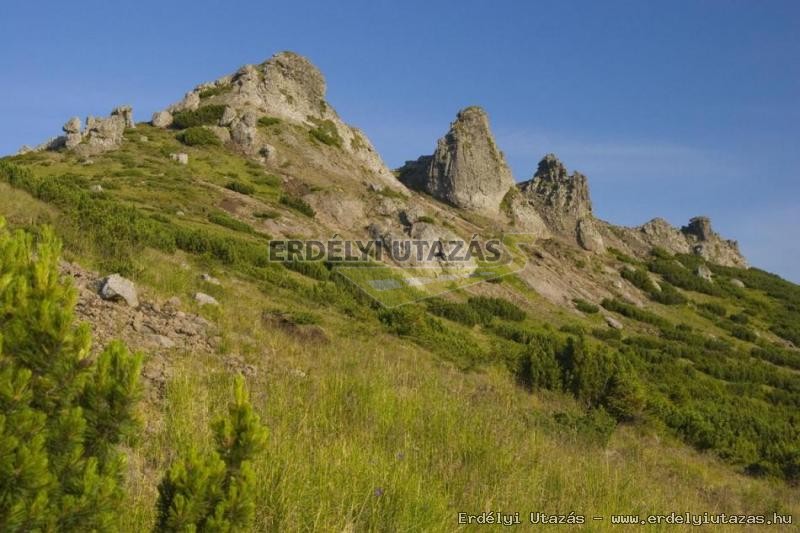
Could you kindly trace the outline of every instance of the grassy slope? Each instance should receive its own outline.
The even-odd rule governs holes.
[[[686,511],[754,512],[798,512],[799,493],[781,481],[744,477],[710,455],[692,451],[657,424],[619,426],[606,445],[551,416],[564,411],[578,417],[584,410],[568,395],[545,391],[529,392],[515,384],[502,361],[490,361],[466,372],[461,361],[451,362],[409,340],[385,333],[374,313],[338,291],[313,299],[308,295],[317,282],[289,272],[290,285],[260,281],[238,267],[205,256],[145,249],[126,257],[131,275],[157,295],[187,297],[199,288],[198,273],[212,271],[225,281],[215,294],[223,304],[218,312],[202,311],[219,323],[225,337],[220,354],[175,354],[173,377],[163,401],[144,405],[148,425],[140,443],[130,449],[130,511],[125,517],[128,531],[147,530],[153,522],[157,480],[174,457],[191,442],[209,446],[208,420],[225,405],[232,382],[227,360],[236,353],[257,370],[249,379],[253,396],[271,431],[268,451],[259,461],[259,530],[454,530],[456,512],[485,510],[563,512],[591,514]],[[279,187],[258,183],[264,172],[219,148],[196,150],[182,148],[164,132],[140,126],[121,152],[98,156],[90,166],[52,154],[35,154],[16,159],[41,175],[80,174],[82,188],[101,183],[108,195],[170,218],[171,223],[195,226],[248,240],[258,239],[209,224],[207,217],[222,197],[210,184],[223,185],[233,176],[257,187],[256,198],[287,217],[295,216],[278,205]],[[54,222],[65,240],[70,257],[97,268],[105,267],[102,249],[87,245],[83,233],[51,206],[0,183],[0,213],[18,226]],[[588,330],[602,325],[598,315],[581,317],[545,303],[516,279],[496,289],[530,298],[528,323],[576,324]],[[329,343],[313,344],[262,323],[261,312],[266,309],[311,314],[329,334]],[[673,322],[690,321],[721,336],[725,332],[688,307],[653,306]],[[170,151],[189,151],[192,163],[185,169],[168,161]],[[627,336],[654,331],[650,326],[624,318]],[[490,340],[484,331],[450,326],[486,345]],[[714,299],[732,306],[726,299],[691,295],[696,301]],[[147,143],[137,140],[141,133],[150,137]]]

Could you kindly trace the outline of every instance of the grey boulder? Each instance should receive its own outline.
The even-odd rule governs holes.
[[[117,274],[112,274],[102,281],[99,294],[104,300],[117,301],[123,301],[133,308],[138,307],[139,303],[136,289],[133,282]]]

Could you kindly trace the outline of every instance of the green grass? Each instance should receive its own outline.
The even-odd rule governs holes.
[[[279,212],[269,210],[267,211],[257,211],[253,213],[253,216],[260,219],[270,220],[279,218],[281,216]]]
[[[202,99],[209,98],[220,95],[228,93],[232,90],[232,85],[228,84],[207,88],[200,91],[199,96]]]
[[[281,123],[281,119],[274,117],[266,116],[258,119],[258,125],[264,127],[270,127]]]
[[[792,336],[795,321],[793,292],[779,280],[757,272],[713,269],[717,294],[691,293],[692,304],[666,307],[649,301],[641,308],[623,301],[606,300],[603,307],[627,317],[624,333],[600,327],[597,316],[580,317],[545,300],[516,275],[465,300],[463,294],[386,310],[321,263],[270,264],[263,240],[245,223],[216,210],[228,195],[219,189],[233,181],[254,186],[253,201],[266,200],[262,219],[277,215],[269,206],[291,197],[281,190],[280,177],[258,179],[265,171],[218,146],[191,148],[188,167],[172,164],[168,154],[182,148],[172,133],[140,125],[119,150],[96,157],[93,165],[83,166],[69,154],[33,154],[12,159],[28,171],[0,165],[0,210],[19,226],[54,221],[71,257],[106,269],[122,263],[145,293],[179,297],[191,307],[191,295],[200,289],[199,272],[211,272],[227,281],[219,294],[222,308],[206,314],[221,334],[215,351],[171,354],[163,398],[154,393],[144,405],[149,432],[125,451],[130,461],[124,531],[151,530],[158,475],[181,449],[211,446],[208,423],[229,401],[232,375],[245,367],[255,404],[271,432],[267,452],[257,460],[257,530],[398,530],[453,531],[458,510],[501,508],[558,512],[575,508],[587,513],[668,512],[674,509],[718,510],[730,513],[798,510],[799,494],[785,480],[795,475],[798,351],[777,346],[772,327]],[[315,343],[262,321],[263,309],[285,309],[296,323],[321,329],[328,340]],[[760,333],[755,343],[731,336],[733,325]],[[631,422],[622,399],[642,400],[644,404]],[[726,285],[735,276],[749,287],[736,292]],[[95,182],[105,187],[102,196],[89,193]],[[766,480],[741,474],[763,472]]]
[[[340,148],[343,141],[334,123],[330,120],[322,120],[313,118],[309,118],[315,125],[315,127],[309,130],[310,136],[315,140],[329,146]]]

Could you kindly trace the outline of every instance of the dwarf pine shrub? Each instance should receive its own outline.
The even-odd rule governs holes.
[[[197,126],[193,127],[190,127],[176,135],[177,140],[188,146],[197,146],[220,145],[221,142],[214,132],[206,128]]]
[[[250,403],[243,379],[239,377],[236,382],[234,400],[229,406],[227,415],[217,419],[212,426],[217,449],[204,456],[193,449],[189,450],[183,458],[171,467],[159,486],[158,517],[155,530],[159,532],[208,531],[246,531],[251,529],[255,510],[256,481],[252,465],[252,459],[265,448],[267,433]]]
[[[255,188],[251,185],[240,181],[231,181],[225,185],[225,188],[238,193],[249,196],[254,194],[256,192]]]
[[[138,425],[134,412],[139,392],[140,357],[129,353],[121,343],[113,342],[94,359],[91,355],[91,341],[88,326],[74,324],[75,290],[60,280],[57,263],[60,246],[52,231],[46,228],[35,245],[31,235],[21,232],[9,233],[0,219],[0,531],[113,531],[119,514],[125,461],[116,446],[136,433]]]
[[[172,127],[178,129],[182,129],[206,125],[212,125],[218,123],[222,117],[225,109],[224,105],[206,105],[192,111],[182,111],[176,112],[173,116],[173,120]]]

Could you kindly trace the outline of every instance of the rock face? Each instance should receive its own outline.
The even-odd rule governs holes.
[[[112,111],[111,116],[119,116],[123,118],[125,128],[135,128],[135,123],[133,117],[133,111],[131,106],[127,105],[123,105],[116,108]]]
[[[539,162],[537,170],[531,180],[519,184],[519,196],[542,221],[552,233],[573,240],[586,250],[599,253],[605,251],[605,245],[598,223],[593,217],[587,177],[577,171],[570,175],[566,168],[554,154],[548,154]]]
[[[73,150],[84,157],[98,154],[118,147],[122,143],[124,130],[135,127],[131,106],[119,106],[112,111],[109,117],[101,118],[89,116],[86,120],[86,127],[82,133],[81,124],[79,117],[73,117],[65,123],[62,129],[65,135],[53,138],[34,148],[24,147],[19,152],[23,153],[33,151],[57,150],[66,149]]]
[[[151,120],[151,124],[155,127],[164,128],[168,128],[172,124],[173,120],[172,114],[168,111],[159,111],[154,113]]]
[[[178,111],[195,110],[206,105],[226,106],[223,115],[217,126],[229,129],[232,144],[250,157],[266,162],[275,157],[274,149],[257,123],[260,118],[268,117],[311,129],[323,125],[340,138],[337,149],[351,158],[366,175],[397,191],[405,190],[384,163],[367,138],[358,130],[344,123],[325,99],[326,87],[324,76],[308,59],[295,53],[286,51],[277,54],[261,64],[244,66],[232,74],[198,86],[179,102],[168,107],[164,113],[173,114]],[[158,117],[167,126],[167,114]]]
[[[679,229],[672,226],[664,219],[658,218],[652,220],[637,228],[620,228],[619,235],[624,242],[635,247],[644,246],[649,250],[655,247],[662,248],[672,253],[693,254],[698,255],[711,262],[727,266],[746,267],[747,263],[739,250],[737,241],[722,239],[712,228],[711,222],[708,217],[701,216],[692,218],[687,225]]]
[[[536,209],[542,216],[549,226],[556,232],[569,233],[576,231],[579,220],[592,217],[592,205],[590,200],[587,177],[577,171],[570,175],[566,168],[554,154],[548,154],[539,162],[537,170],[531,180],[521,183],[519,187],[524,196]]]
[[[515,184],[512,174],[494,140],[485,111],[478,107],[468,107],[458,113],[447,134],[438,141],[436,150],[432,156],[424,156],[415,161],[407,163],[400,171],[399,179],[408,187],[424,191],[441,200],[457,207],[496,214],[504,197]]]
[[[588,217],[579,220],[577,224],[576,233],[578,242],[585,250],[595,252],[605,252],[605,245],[603,239],[592,218]]]
[[[65,139],[64,144],[67,149],[71,149],[79,145],[83,138],[81,131],[81,120],[77,117],[72,117],[62,128],[65,134]]]
[[[712,262],[730,266],[746,267],[747,263],[739,250],[738,241],[722,239],[712,228],[710,218],[702,216],[691,218],[689,224],[680,230],[685,237],[692,252]]]

